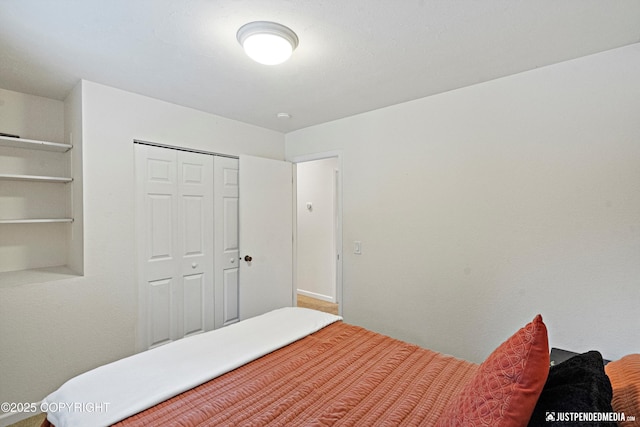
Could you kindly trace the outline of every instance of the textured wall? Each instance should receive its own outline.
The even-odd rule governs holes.
[[[343,151],[344,267],[343,311],[347,321],[474,361],[481,361],[515,330],[541,312],[548,325],[551,345],[578,351],[597,349],[610,359],[637,350],[637,332],[640,326],[640,120],[640,46],[638,44],[300,130],[286,135],[287,158],[330,150]],[[353,255],[352,247],[355,240],[362,241],[362,255]]]

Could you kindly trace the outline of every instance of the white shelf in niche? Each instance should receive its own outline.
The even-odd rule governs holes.
[[[0,268],[12,271],[0,271],[0,288],[47,282],[77,277],[80,275],[68,265],[47,266],[49,262],[58,263],[61,258],[50,256],[58,251],[64,251],[71,240],[71,226],[74,222],[73,214],[69,211],[71,207],[71,186],[74,180],[71,170],[72,161],[69,155],[74,147],[71,144],[5,136],[0,136],[0,155],[8,154],[3,164],[7,164],[7,168],[0,175],[0,186],[9,190],[11,194],[22,194],[30,198],[29,203],[25,204],[25,212],[15,212],[13,218],[7,218],[8,212],[0,220],[0,236],[13,236],[12,240],[19,239],[21,235],[28,236],[23,242],[27,248],[37,247],[40,242],[46,247],[44,255],[38,251],[28,252],[24,262],[10,262],[11,257],[0,259]],[[11,207],[18,211],[20,201],[16,201]],[[11,170],[11,167],[20,168],[24,162],[25,170]],[[52,203],[47,208],[48,212],[41,209],[46,203]],[[49,194],[53,191],[61,190],[65,194],[59,193]],[[2,237],[0,239],[0,247],[4,250]],[[55,241],[47,241],[43,239],[55,239]]]
[[[72,147],[72,145],[60,143],[45,141],[34,140],[4,136],[0,136],[0,146],[19,148],[40,150],[58,152],[68,152]]]
[[[43,182],[60,183],[68,183],[73,181],[73,178],[67,177],[38,176],[34,175],[24,175],[4,174],[0,174],[0,179],[4,180],[23,181]]]
[[[0,220],[0,224],[26,224],[47,223],[69,223],[73,222],[73,218],[39,218],[37,219],[10,219]]]

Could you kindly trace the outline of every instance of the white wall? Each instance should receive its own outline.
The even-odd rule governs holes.
[[[84,277],[0,289],[0,402],[37,402],[72,376],[104,363],[129,355],[134,352],[137,314],[137,289],[135,281],[134,226],[134,155],[133,138],[236,155],[247,154],[278,159],[284,157],[284,136],[279,133],[85,81],[81,86],[84,177]]]
[[[550,345],[577,351],[597,349],[610,359],[638,350],[640,279],[640,44],[635,45],[300,130],[286,135],[286,158],[332,150],[343,151],[344,298],[342,307],[347,321],[473,361],[481,361],[515,330],[541,312],[549,328]],[[362,256],[351,253],[354,240],[362,241]]]
[[[338,165],[337,157],[297,163],[297,203],[297,224],[296,247],[297,255],[296,284],[298,293],[336,303],[336,283],[335,279],[336,253],[334,238],[335,234],[335,171]],[[312,204],[311,210],[307,209],[307,202]]]
[[[83,135],[82,98],[82,85],[78,84],[68,95],[65,100],[64,120],[65,126],[66,142],[71,144],[74,148],[69,152],[70,160],[70,167],[74,180],[71,186],[71,215],[74,219],[68,240],[68,265],[74,273],[82,275],[84,271],[84,239],[83,194],[83,154],[82,139]]]
[[[22,138],[60,142],[64,142],[64,103],[61,101],[25,94],[0,88],[0,132],[18,135]]]

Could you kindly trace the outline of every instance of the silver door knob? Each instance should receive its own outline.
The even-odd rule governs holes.
[[[196,269],[198,265],[198,264],[194,262],[194,263],[191,264],[192,269]]]

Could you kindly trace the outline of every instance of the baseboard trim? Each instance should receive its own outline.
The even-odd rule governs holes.
[[[321,300],[326,302],[335,303],[337,302],[336,299],[329,296],[312,292],[299,289],[297,289],[297,293],[305,296]]]
[[[43,413],[39,411],[37,412],[12,412],[0,414],[0,427],[6,427],[13,424],[23,420],[37,415]],[[39,408],[40,404],[38,401],[37,405]]]

